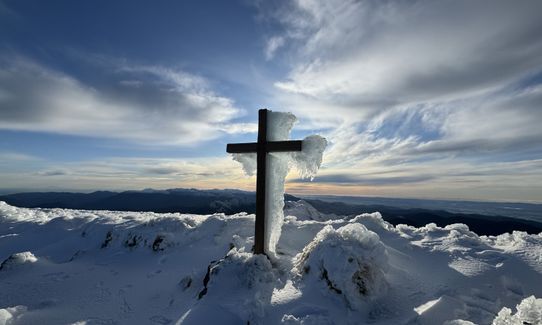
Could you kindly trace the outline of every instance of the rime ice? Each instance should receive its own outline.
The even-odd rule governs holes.
[[[327,144],[326,138],[316,135],[312,135],[305,138],[302,145],[302,151],[296,152],[274,152],[267,154],[266,195],[265,246],[268,254],[274,255],[276,246],[279,239],[284,218],[283,212],[284,202],[284,184],[286,176],[292,166],[296,168],[302,178],[309,178],[313,179],[321,165],[323,153]],[[269,111],[267,116],[268,120],[267,141],[279,141],[288,140],[292,128],[297,119],[294,115],[290,113]],[[256,161],[256,154],[234,154],[233,159],[241,163],[246,174],[250,175],[254,175],[257,166]]]

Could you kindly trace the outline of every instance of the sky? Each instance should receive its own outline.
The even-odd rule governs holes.
[[[320,134],[328,139],[322,168],[314,181],[301,180],[294,170],[288,176],[286,188],[289,193],[534,202],[542,202],[542,1],[353,1],[349,0],[235,1],[76,1],[0,0],[0,193],[28,191],[74,191],[188,188],[236,188],[254,191],[255,178],[244,176],[240,165],[225,153],[226,143],[256,141],[258,108],[293,112],[298,118],[291,138]]]

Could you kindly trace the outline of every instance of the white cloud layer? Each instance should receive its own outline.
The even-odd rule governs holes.
[[[246,124],[238,125],[230,121],[243,113],[235,105],[232,99],[215,94],[205,79],[182,71],[154,66],[112,66],[120,80],[117,85],[108,85],[101,88],[89,86],[63,73],[46,68],[31,61],[19,58],[4,58],[0,63],[0,125],[1,129],[40,131],[67,134],[100,137],[111,137],[145,142],[187,145],[215,138],[226,132],[231,133],[247,132],[251,127]]]

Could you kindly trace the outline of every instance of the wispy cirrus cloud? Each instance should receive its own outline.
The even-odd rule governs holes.
[[[333,115],[339,109],[361,119],[369,117],[394,106],[426,102],[449,101],[495,90],[540,68],[542,61],[539,54],[542,49],[542,41],[537,32],[542,26],[534,7],[541,5],[534,2],[516,4],[504,1],[471,3],[463,1],[447,2],[425,2],[329,1],[297,1],[296,14],[281,18],[286,30],[285,37],[296,30],[297,40],[297,61],[287,79],[275,83],[278,88],[292,94],[315,99],[328,104],[329,109],[326,115]]]
[[[352,167],[351,171],[378,163],[384,171],[394,165],[431,160],[451,159],[458,163],[465,159],[479,161],[520,160],[538,158],[542,157],[542,147],[536,139],[542,139],[542,132],[536,125],[542,123],[541,106],[542,37],[538,31],[542,29],[542,23],[537,12],[542,9],[541,2],[531,1],[513,3],[505,1],[479,2],[458,1],[422,2],[386,1],[336,1],[300,0],[272,10],[268,17],[282,24],[292,66],[287,77],[275,83],[280,105],[293,111],[314,128],[323,128],[331,144],[325,159],[328,168]]]
[[[446,2],[433,2],[321,1],[296,1],[297,6],[288,8],[294,13],[277,18],[285,27],[284,37],[291,39],[297,57],[287,79],[276,82],[276,87],[284,92],[285,103],[292,103],[291,109],[314,119],[328,118],[338,121],[364,121],[394,107],[423,103],[433,104],[466,98],[495,91],[539,70],[542,64],[542,39],[537,31],[542,27],[536,8],[540,3],[530,1],[520,4],[503,1],[473,3],[464,1]]]

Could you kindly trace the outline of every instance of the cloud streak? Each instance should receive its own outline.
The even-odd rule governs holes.
[[[360,177],[349,173],[347,174],[329,174],[317,177],[317,183],[347,184],[354,184],[362,186],[367,185],[377,186],[388,185],[395,185],[415,183],[428,181],[433,179],[436,177],[427,175],[419,176],[404,176],[382,177]],[[310,180],[302,179],[294,179],[289,181],[289,183],[303,183],[310,182]]]

